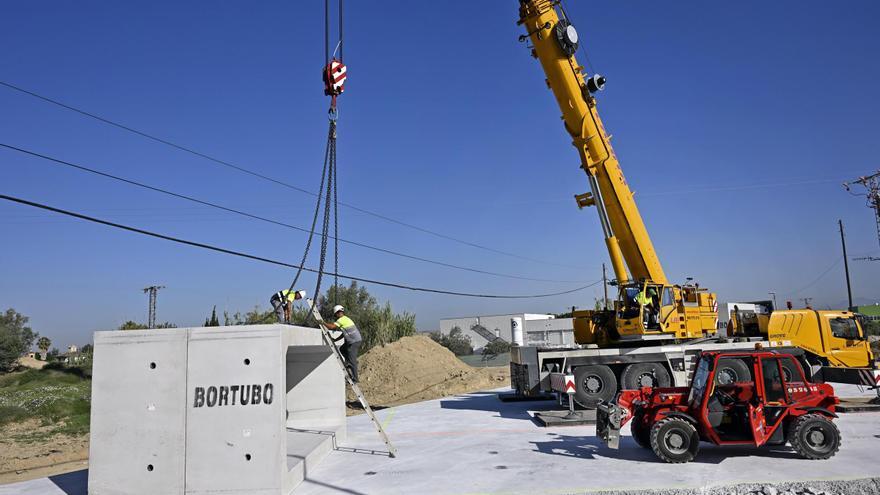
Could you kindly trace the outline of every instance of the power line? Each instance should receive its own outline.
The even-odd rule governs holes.
[[[95,223],[177,243],[271,264],[291,268],[299,269],[301,265],[296,265],[211,245],[170,236],[104,220],[74,212],[27,200],[2,194],[0,194],[1,199],[77,218]],[[325,272],[325,274],[353,281],[415,291],[467,297],[502,299],[521,299],[542,298],[568,294],[583,290],[601,283],[601,279],[590,284],[560,292],[530,295],[506,295],[471,293],[406,285],[401,283],[382,281],[337,273]],[[318,270],[302,266],[302,270],[313,273],[318,273]]]
[[[312,234],[314,233],[314,222],[311,230],[214,203],[171,191],[74,163],[0,142],[1,147],[46,160],[53,163],[121,182],[202,205],[260,221]],[[467,267],[421,257],[374,246],[359,242],[339,238],[338,241],[367,249],[413,260],[475,273],[522,280],[543,282],[564,283],[581,283],[578,281],[534,278],[496,272]],[[334,235],[328,238],[338,240]]]
[[[833,269],[843,260],[843,256],[839,256],[834,262],[831,266],[830,266],[817,277],[812,281],[806,285],[795,291],[787,293],[786,295],[796,295],[813,286],[825,277]]]
[[[240,172],[308,195],[315,196],[314,192],[257,172],[225,160],[197,151],[193,149],[147,133],[98,115],[72,106],[1,80],[0,85],[90,118],[94,119],[106,124],[193,155]],[[538,263],[569,268],[585,269],[584,267],[562,264],[528,257],[471,242],[405,222],[362,208],[343,202],[338,203],[348,208],[379,219],[464,245],[498,254]]]

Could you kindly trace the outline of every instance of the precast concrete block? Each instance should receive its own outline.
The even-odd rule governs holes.
[[[226,494],[289,494],[303,478],[308,464],[318,463],[345,433],[345,387],[343,373],[318,329],[280,325],[241,326],[104,332],[96,332],[93,377],[89,487],[90,494],[202,494],[222,492]]]

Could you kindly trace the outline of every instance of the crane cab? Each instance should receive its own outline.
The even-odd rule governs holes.
[[[614,309],[578,311],[574,312],[575,341],[579,344],[609,345],[628,340],[640,341],[655,340],[661,341],[700,338],[714,332],[717,324],[717,301],[715,295],[695,285],[678,286],[647,281],[621,283]]]

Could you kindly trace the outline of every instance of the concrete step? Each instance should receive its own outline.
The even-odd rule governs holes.
[[[287,454],[287,465],[288,473],[286,479],[285,487],[289,493],[304,480],[309,471],[314,468],[336,447],[338,430],[334,428],[317,428],[313,429],[301,428],[288,428],[286,432]]]

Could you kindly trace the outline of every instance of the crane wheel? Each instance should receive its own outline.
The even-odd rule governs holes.
[[[789,440],[793,448],[801,457],[812,460],[827,459],[833,457],[839,449],[841,444],[841,437],[839,429],[831,420],[824,416],[817,414],[809,414],[800,417],[794,421]]]
[[[576,391],[574,395],[575,401],[583,407],[588,408],[594,408],[601,402],[608,402],[612,400],[618,391],[618,382],[614,373],[608,366],[602,365],[591,365],[589,366],[581,366],[574,369],[574,374],[576,387]]]
[[[683,463],[692,461],[699,451],[699,436],[695,427],[689,422],[681,418],[673,417],[664,419],[654,424],[650,431],[650,438],[651,448],[659,458],[668,463]]]
[[[621,374],[621,389],[628,390],[635,390],[644,387],[669,387],[671,384],[671,377],[665,367],[658,363],[640,363],[628,365]]]
[[[651,430],[649,426],[643,423],[644,412],[641,408],[637,408],[634,413],[633,417],[630,422],[631,433],[633,438],[640,447],[648,449],[652,449],[650,437]]]
[[[735,358],[723,358],[718,361],[715,376],[715,381],[716,385],[727,385],[739,382],[752,381],[751,369],[741,359]]]

